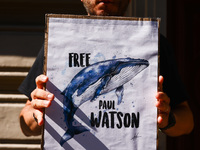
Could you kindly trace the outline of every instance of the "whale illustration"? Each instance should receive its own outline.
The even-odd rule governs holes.
[[[128,82],[143,70],[149,66],[149,62],[143,59],[124,58],[114,59],[98,62],[86,67],[76,74],[66,88],[62,93],[64,96],[63,102],[63,106],[65,121],[67,127],[67,131],[65,133],[61,138],[60,142],[61,146],[75,135],[89,130],[82,126],[73,126],[72,123],[74,120],[74,115],[76,111],[80,105],[87,101],[93,101],[99,96],[115,90],[115,93],[118,99],[118,106],[122,102],[123,96],[123,92],[124,90],[123,85]]]

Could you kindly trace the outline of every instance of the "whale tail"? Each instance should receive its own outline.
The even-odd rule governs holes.
[[[61,146],[67,141],[73,137],[74,135],[73,131],[72,131],[68,129],[65,133],[61,138],[60,143]]]
[[[73,126],[70,130],[70,127],[61,138],[60,143],[61,146],[67,141],[74,137],[74,135],[79,134],[90,130],[83,126]]]
[[[74,137],[74,135],[82,133],[86,131],[88,131],[90,130],[85,128],[87,127],[81,126],[73,126],[72,123],[74,120],[74,115],[77,109],[77,107],[74,107],[73,103],[71,98],[67,98],[69,97],[67,96],[64,97],[63,106],[63,110],[65,111],[63,111],[65,119],[64,120],[66,124],[66,125],[68,128],[67,130],[61,138],[60,143],[61,146],[67,141]]]

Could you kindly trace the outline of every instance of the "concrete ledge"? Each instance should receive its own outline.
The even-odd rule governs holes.
[[[0,94],[0,100],[3,99],[27,99],[27,97],[25,95],[21,94]]]
[[[26,77],[28,73],[26,72],[0,72],[0,77]]]
[[[0,103],[25,103],[27,100],[28,99],[25,95],[21,94],[0,94]]]
[[[38,144],[0,144],[0,150],[40,150],[41,146]]]
[[[0,93],[7,94],[19,94],[19,91],[17,90],[20,85],[24,79],[27,73],[15,72],[0,72]]]
[[[30,57],[14,56],[0,56],[0,67],[26,67],[30,68],[35,60],[35,57]]]

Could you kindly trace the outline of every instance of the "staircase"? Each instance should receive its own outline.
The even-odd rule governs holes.
[[[20,94],[17,90],[20,84],[26,76],[35,59],[36,58],[30,57],[8,56],[0,56],[0,121],[1,119],[0,128],[0,150],[35,150],[39,150],[40,148],[41,137],[40,136],[34,137],[27,137],[22,134],[19,123],[19,114],[25,103],[27,99],[27,97],[22,94]]]

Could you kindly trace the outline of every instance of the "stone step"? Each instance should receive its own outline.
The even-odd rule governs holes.
[[[35,58],[26,57],[12,56],[0,56],[0,123],[0,150],[39,150],[40,146],[41,136],[36,136],[26,137],[21,131],[19,121],[19,115],[21,110],[24,106],[27,99],[28,98],[24,95],[19,93],[17,89],[26,76],[35,59]]]
[[[14,94],[19,93],[17,89],[18,89],[19,86],[22,82],[23,81],[27,74],[27,72],[0,72],[0,93],[6,93],[4,94],[12,93]]]
[[[14,56],[4,56],[0,55],[0,71],[2,71],[7,72],[5,71],[12,72],[28,72],[33,63],[35,59],[35,57],[30,57]]]
[[[41,148],[40,144],[0,144],[0,150],[40,150]]]
[[[27,97],[25,95],[21,94],[0,94],[0,103],[25,103],[27,101]]]
[[[10,140],[15,141],[24,141],[24,143],[19,143],[21,144],[25,144],[27,139],[27,141],[34,140],[41,140],[41,136],[36,136],[26,137],[21,131],[19,120],[19,115],[21,111],[25,104],[21,103],[0,103],[0,132],[1,130],[0,137],[0,144],[4,143],[1,141],[5,141],[4,144],[8,144],[6,143],[7,139],[9,142]]]
[[[0,55],[0,93],[3,94],[19,94],[18,90],[17,90],[19,86],[26,76],[35,59],[35,57],[31,57],[13,56],[4,56]]]

